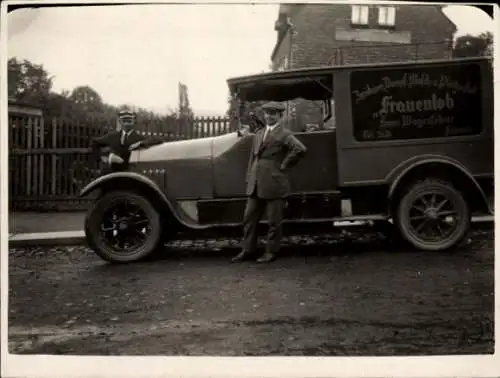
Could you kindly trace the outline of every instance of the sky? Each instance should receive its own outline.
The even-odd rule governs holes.
[[[163,113],[170,109],[175,109],[178,104],[178,81],[188,86],[190,103],[196,115],[222,115],[227,109],[227,78],[237,76],[268,71],[271,53],[277,37],[273,27],[278,14],[278,5],[216,4],[158,4],[103,7],[46,8],[16,11],[8,14],[8,56],[27,59],[36,64],[41,64],[54,78],[53,90],[60,92],[65,89],[70,91],[78,85],[88,85],[96,90],[106,102],[114,105],[132,104]],[[493,21],[478,9],[459,5],[446,8],[445,13],[458,27],[457,36],[465,34],[478,34],[486,30],[493,30]]]

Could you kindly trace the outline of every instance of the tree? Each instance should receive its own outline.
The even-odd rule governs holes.
[[[91,120],[100,124],[112,125],[116,122],[118,107],[105,103],[102,98],[96,90],[87,85],[78,86],[71,91],[63,90],[59,93],[52,91],[53,79],[42,65],[38,65],[26,60],[20,60],[12,57],[8,62],[8,97],[13,99],[41,107],[47,117],[56,117],[71,118],[77,120]],[[156,113],[139,107],[137,117],[148,122],[153,119],[174,119],[178,116],[170,114],[166,117],[161,117]],[[182,92],[181,113],[186,117],[192,117],[192,113],[187,96],[187,87],[183,86]]]
[[[178,84],[179,92],[179,109],[178,107],[179,118],[183,119],[187,119],[191,120],[194,116],[193,112],[190,106],[189,98],[188,93],[188,89],[186,85],[181,83]]]
[[[89,113],[100,113],[104,110],[103,107],[103,102],[101,96],[92,88],[88,86],[79,86],[74,89],[71,94],[69,98],[74,102],[78,109],[84,112]]]
[[[458,58],[469,57],[486,56],[492,56],[493,40],[493,34],[489,32],[485,32],[475,36],[468,34],[457,38],[453,52],[453,57]]]
[[[8,96],[11,98],[28,102],[34,105],[43,105],[48,97],[52,87],[53,79],[44,68],[43,65],[36,65],[27,60],[20,61],[16,58],[11,58],[8,62]]]
[[[68,91],[62,91],[62,93],[58,93],[50,92],[44,102],[44,110],[46,115],[52,117],[66,117],[74,113],[74,103],[70,100]]]

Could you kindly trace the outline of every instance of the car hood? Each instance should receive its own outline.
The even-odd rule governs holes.
[[[212,138],[201,138],[203,139],[183,140],[179,141],[167,142],[141,150],[133,151],[130,157],[130,162],[141,162],[164,161],[188,159],[198,159],[211,158],[212,142]]]
[[[214,137],[168,142],[153,146],[143,150],[133,151],[130,157],[130,162],[134,163],[141,162],[165,161],[193,159],[210,159],[222,154],[231,148],[237,142],[239,138],[236,132],[226,134]]]

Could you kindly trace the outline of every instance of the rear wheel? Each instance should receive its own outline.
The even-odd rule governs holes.
[[[87,215],[85,222],[85,231],[88,244],[102,259],[115,263],[126,263],[142,260],[153,254],[159,247],[162,241],[162,224],[160,214],[146,198],[134,192],[122,191],[113,191],[106,194],[97,201]]]
[[[402,197],[398,206],[396,217],[396,224],[403,238],[415,247],[422,250],[433,251],[445,250],[453,247],[461,241],[468,231],[471,217],[469,207],[463,194],[448,182],[435,179],[428,179],[411,185]]]

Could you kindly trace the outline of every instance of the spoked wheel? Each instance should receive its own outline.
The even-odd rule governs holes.
[[[162,240],[161,220],[159,214],[150,202],[145,198],[136,193],[123,191],[115,191],[106,194],[98,200],[88,214],[85,224],[86,237],[90,247],[104,260],[116,263],[122,263],[138,261],[144,259],[156,251]]]
[[[422,250],[437,251],[451,248],[460,242],[465,235],[469,228],[471,215],[468,205],[462,193],[453,187],[450,183],[436,180],[427,180],[411,186],[401,200],[398,210],[396,220],[399,230],[404,238],[414,246]]]

